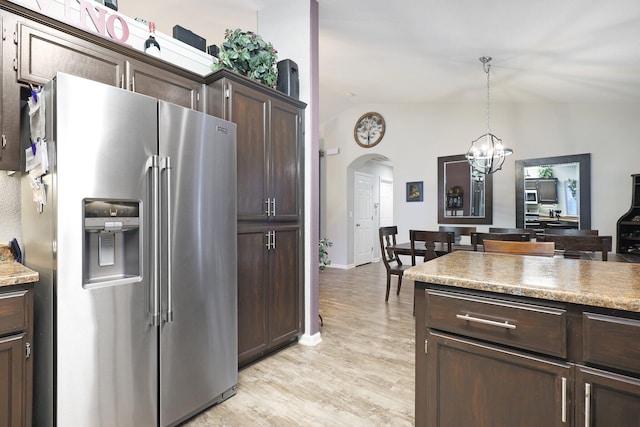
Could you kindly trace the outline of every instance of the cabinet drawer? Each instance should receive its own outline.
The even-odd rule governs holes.
[[[0,336],[21,331],[27,330],[28,324],[28,315],[29,311],[28,307],[29,301],[27,295],[29,291],[20,291],[16,292],[0,293]]]
[[[640,370],[640,321],[636,320],[584,312],[583,317],[583,362],[591,363],[624,370],[638,374]]]
[[[527,303],[520,303],[486,297],[436,290],[428,290],[427,295],[427,305],[426,322],[428,327],[458,334],[550,355],[565,358],[567,341],[566,310]]]

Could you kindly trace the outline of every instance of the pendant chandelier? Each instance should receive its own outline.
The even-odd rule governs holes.
[[[472,141],[471,146],[466,154],[466,157],[472,169],[474,180],[482,181],[485,175],[494,173],[502,168],[506,156],[511,155],[514,150],[503,147],[502,140],[491,133],[490,122],[490,62],[492,58],[484,56],[479,58],[483,65],[483,69],[487,75],[487,133]]]

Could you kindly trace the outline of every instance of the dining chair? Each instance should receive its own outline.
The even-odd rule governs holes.
[[[547,228],[544,230],[544,234],[562,235],[579,236],[597,236],[599,232],[596,230],[586,229],[564,228]]]
[[[564,251],[563,256],[566,258],[581,258],[582,254],[586,252],[601,252],[602,261],[608,261],[608,254],[612,249],[612,236],[604,236],[586,235],[578,236],[560,235],[547,234],[538,236],[537,241],[544,242],[554,242],[556,249]]]
[[[444,232],[453,232],[455,237],[454,243],[458,244],[461,240],[461,236],[465,235],[466,236],[470,236],[472,232],[476,232],[476,226],[439,226],[439,231]]]
[[[494,227],[490,227],[489,229],[489,233],[529,233],[530,235],[530,240],[534,239],[536,236],[536,230],[533,228],[510,228]]]
[[[423,258],[424,262],[431,260],[446,253],[452,252],[453,245],[455,237],[453,232],[439,231],[410,230],[411,258],[411,262],[414,267],[416,264],[416,257],[418,248],[417,243],[423,243],[421,250],[425,251]],[[436,249],[436,245],[438,245],[437,251]]]
[[[478,245],[483,245],[485,240],[508,241],[512,241],[527,242],[531,241],[531,235],[529,232],[519,233],[499,233],[491,232],[487,233],[483,232],[475,232],[471,234],[471,242],[474,251],[477,251]]]
[[[392,274],[398,276],[398,281],[397,294],[399,294],[401,287],[403,274],[405,270],[412,266],[407,265],[403,265],[398,255],[389,248],[396,245],[397,226],[379,227],[379,237],[381,252],[381,257],[386,269],[386,290],[385,301],[388,301],[390,290],[391,278]]]
[[[530,242],[508,241],[484,240],[484,252],[503,253],[521,255],[529,255],[554,257],[555,245],[553,242]]]

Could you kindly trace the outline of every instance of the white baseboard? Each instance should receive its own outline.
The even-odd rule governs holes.
[[[332,264],[326,267],[327,268],[346,269],[356,268],[354,264],[343,265],[341,264],[336,264],[332,263]]]
[[[322,342],[321,334],[322,333],[318,332],[313,335],[304,334],[299,338],[298,343],[302,345],[309,346],[314,346]]]

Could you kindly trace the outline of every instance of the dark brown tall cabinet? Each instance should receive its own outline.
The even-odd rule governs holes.
[[[239,365],[243,366],[296,340],[302,331],[303,295],[303,201],[304,103],[231,72],[222,69],[210,76],[207,82],[207,112],[237,123],[238,209],[238,342]]]

